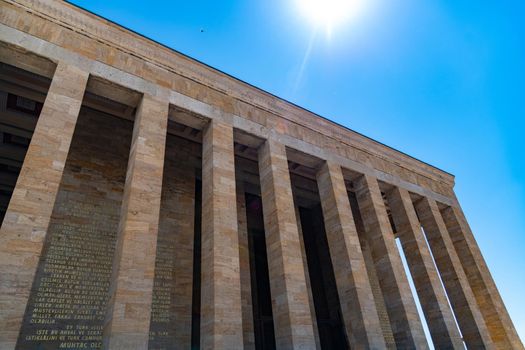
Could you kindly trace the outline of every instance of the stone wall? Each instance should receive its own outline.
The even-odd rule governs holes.
[[[46,241],[20,335],[18,349],[49,349],[62,348],[75,349],[80,348],[97,349],[101,346],[102,327],[105,315],[119,217],[132,129],[132,122],[116,118],[83,108],[78,120],[50,224]]]
[[[166,150],[157,248],[150,334],[149,349],[162,350],[184,348],[190,348],[191,340],[194,238],[195,204],[195,192],[196,174],[201,170],[196,168],[200,160],[196,155],[201,153],[201,146],[168,134]]]

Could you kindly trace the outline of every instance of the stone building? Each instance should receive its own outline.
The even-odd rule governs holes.
[[[0,328],[0,349],[348,349],[425,349],[429,347],[422,325],[427,324],[434,347],[442,349],[524,349],[453,191],[454,177],[448,173],[320,117],[66,2],[47,0],[0,0]],[[418,293],[411,293],[410,280]]]

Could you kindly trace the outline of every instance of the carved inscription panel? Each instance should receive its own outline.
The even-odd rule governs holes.
[[[195,188],[195,167],[200,161],[197,156],[201,154],[201,146],[168,134],[165,162],[158,237],[157,246],[150,332],[149,349],[154,350],[189,349],[191,345],[193,274],[193,260]]]
[[[106,309],[123,190],[133,123],[84,109],[80,114],[48,231],[46,242],[35,280],[16,349],[101,349],[102,330]]]

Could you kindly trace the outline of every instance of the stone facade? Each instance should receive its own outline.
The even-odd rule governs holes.
[[[338,349],[426,349],[431,341],[436,348],[524,349],[453,191],[454,176],[287,102],[68,3],[51,0],[0,0],[0,211],[0,350],[7,349]],[[425,339],[421,318],[426,320],[432,339]],[[415,296],[420,302],[424,313],[417,313]],[[409,280],[414,282],[416,294],[410,291]],[[406,258],[408,270],[403,269],[402,256]]]

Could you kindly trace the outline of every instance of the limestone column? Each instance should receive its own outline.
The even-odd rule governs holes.
[[[468,348],[478,349],[491,348],[492,344],[488,331],[456,252],[440,213],[436,202],[432,199],[425,197],[416,202],[415,207],[424,230],[438,269],[450,301],[453,308],[465,342]]]
[[[278,349],[315,349],[315,342],[305,277],[305,273],[295,212],[285,146],[273,140],[267,140],[259,150],[259,168],[268,260],[276,344]]]
[[[238,229],[236,203],[236,191],[234,157],[233,130],[231,126],[212,120],[204,133],[203,142],[202,179],[202,224],[201,329],[201,349],[243,349],[243,333],[241,299],[239,249]]]
[[[325,228],[339,296],[344,321],[351,348],[369,348],[378,349],[386,347],[365,265],[363,256],[347,193],[341,168],[336,164],[327,161],[317,174],[317,180],[323,213]]]
[[[0,349],[14,349],[20,328],[49,224],[77,120],[88,78],[88,73],[65,63],[59,61],[54,75],[20,173],[0,231]]]
[[[460,207],[448,207],[441,213],[464,270],[495,346],[500,349],[524,349],[523,345],[520,340],[486,264],[466,219]]]
[[[435,347],[439,349],[464,349],[463,341],[455,322],[437,271],[423,233],[408,190],[397,187],[386,193],[391,210],[393,219],[414,283],[432,338]]]
[[[145,94],[136,113],[132,140],[124,190],[110,290],[110,297],[104,330],[104,348],[115,350],[134,349],[147,349],[150,325],[152,297],[162,184],[168,113],[168,102],[160,101]]]
[[[368,175],[364,175],[355,181],[356,195],[363,222],[365,227],[368,242],[387,309],[395,341],[398,348],[407,348],[428,349],[428,345],[424,334],[423,329],[396,244],[395,239],[388,217],[377,179]]]
[[[240,181],[237,185],[237,215],[239,242],[240,279],[241,283],[242,315],[244,350],[255,350],[255,342],[253,312],[252,299],[250,261],[249,252],[248,232],[246,210],[246,204],[244,188],[244,184]]]

